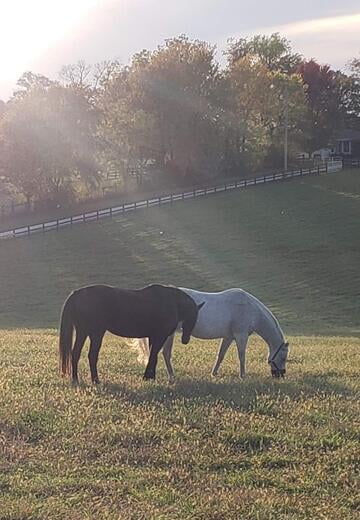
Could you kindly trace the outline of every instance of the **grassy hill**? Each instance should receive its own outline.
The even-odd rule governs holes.
[[[360,239],[360,171],[352,171],[333,175],[316,177],[222,194],[139,212],[128,216],[87,224],[40,236],[0,243],[0,274],[2,293],[0,301],[0,327],[21,326],[33,327],[56,326],[61,305],[69,291],[81,285],[103,282],[125,287],[139,287],[154,281],[207,290],[219,290],[229,287],[242,287],[259,297],[276,313],[285,329],[291,333],[354,334],[359,333]]]
[[[0,243],[0,520],[72,519],[139,520],[321,520],[354,520],[360,507],[358,492],[360,392],[358,369],[360,364],[359,321],[359,259],[360,172],[355,171],[238,191],[142,212],[117,219],[84,225],[41,236]],[[177,383],[169,386],[162,361],[159,365],[156,383],[142,382],[143,367],[136,362],[136,354],[118,338],[107,336],[99,358],[100,387],[89,386],[89,372],[85,348],[80,363],[81,386],[75,390],[57,374],[57,325],[61,304],[71,288],[100,281],[134,288],[154,281],[211,290],[234,286],[245,287],[264,301],[278,316],[291,345],[286,380],[271,380],[263,341],[252,335],[247,356],[247,378],[240,382],[234,347],[227,355],[219,379],[209,377],[218,342],[194,340],[186,347],[177,343],[173,352]]]

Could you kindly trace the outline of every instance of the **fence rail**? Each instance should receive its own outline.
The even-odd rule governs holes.
[[[301,176],[316,175],[323,173],[331,173],[342,169],[342,161],[333,161],[335,162],[315,167],[302,168],[295,170],[264,175],[252,178],[242,179],[226,182],[221,184],[208,186],[185,191],[181,193],[169,194],[131,202],[125,202],[119,205],[99,210],[95,210],[84,213],[62,218],[55,219],[44,222],[19,227],[0,232],[0,239],[17,238],[50,231],[58,231],[62,228],[85,222],[98,221],[104,218],[110,218],[116,215],[123,214],[156,205],[171,204],[176,201],[185,200],[236,189],[290,179]]]
[[[350,159],[345,158],[342,160],[343,164],[343,168],[360,168],[360,158],[355,159],[353,158],[348,158]]]

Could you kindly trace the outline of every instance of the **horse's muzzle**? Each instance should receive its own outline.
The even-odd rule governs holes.
[[[286,370],[284,369],[272,369],[271,372],[273,378],[284,378],[285,376]]]
[[[182,340],[181,338],[182,344],[186,344],[185,345],[189,343],[190,339],[190,336],[184,335],[182,335]]]

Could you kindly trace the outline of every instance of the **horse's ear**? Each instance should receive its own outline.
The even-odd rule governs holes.
[[[202,303],[197,305],[199,311],[205,304],[205,301],[203,302]]]

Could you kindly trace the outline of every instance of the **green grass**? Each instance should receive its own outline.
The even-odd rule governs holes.
[[[199,520],[242,519],[276,520],[329,519],[354,520],[360,504],[356,494],[359,459],[359,388],[358,369],[360,361],[359,340],[348,338],[294,337],[288,367],[289,375],[285,381],[271,380],[266,362],[266,349],[261,341],[252,338],[248,358],[248,379],[238,381],[235,348],[225,360],[221,378],[214,380],[209,377],[217,343],[194,341],[188,347],[176,344],[174,359],[179,381],[174,385],[167,385],[165,371],[161,363],[156,384],[143,382],[141,378],[143,368],[137,364],[135,353],[121,345],[117,338],[108,337],[101,353],[99,367],[103,382],[98,389],[90,385],[86,355],[81,360],[82,385],[76,390],[57,376],[56,331],[20,330],[0,333],[0,518],[5,519],[159,519]]]
[[[360,171],[354,171],[238,191],[165,207],[35,237],[0,243],[0,471],[0,519],[5,520],[71,519],[250,520],[355,519],[358,513],[359,426],[359,350]],[[168,386],[164,365],[160,361],[156,383],[142,382],[143,367],[136,362],[136,354],[115,337],[106,336],[99,362],[101,386],[91,387],[85,349],[81,361],[81,386],[75,390],[57,374],[57,323],[61,305],[71,288],[100,281],[133,288],[155,281],[213,291],[238,285],[254,293],[275,312],[291,344],[287,379],[272,381],[266,361],[267,349],[259,338],[251,337],[247,361],[247,379],[239,381],[235,348],[229,352],[218,380],[209,376],[218,343],[194,340],[186,347],[177,342],[173,353],[177,384]]]
[[[226,287],[241,287],[248,290],[265,302],[276,314],[287,332],[304,334],[358,334],[360,307],[358,292],[360,281],[360,171],[354,171],[257,187],[148,210],[96,223],[80,224],[73,228],[0,244],[0,274],[2,293],[0,301],[0,327],[40,327],[57,325],[60,307],[67,295],[74,287],[103,282],[125,287],[140,287],[154,281],[207,290],[220,290]]]

